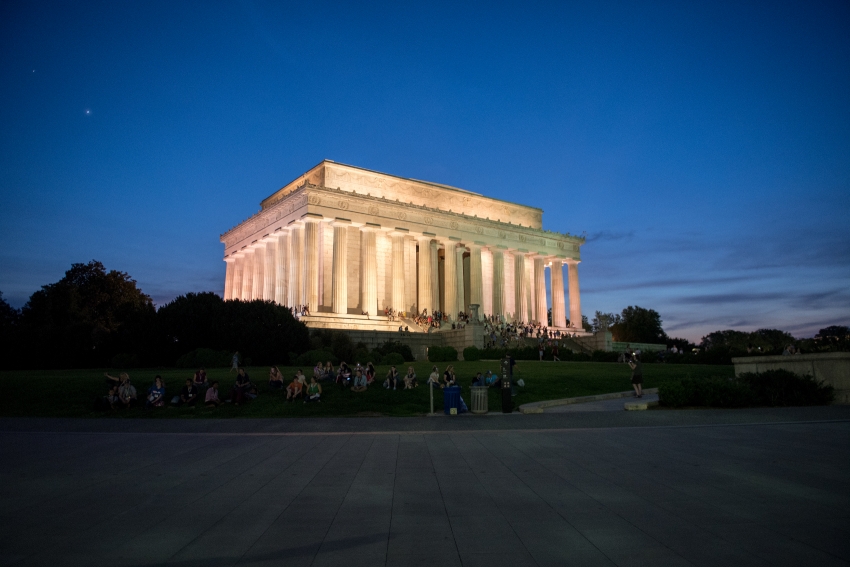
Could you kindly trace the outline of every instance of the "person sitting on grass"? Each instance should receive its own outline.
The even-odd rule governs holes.
[[[358,369],[355,374],[352,386],[351,387],[351,391],[356,392],[363,392],[367,390],[367,379],[362,370]]]
[[[321,385],[317,382],[316,377],[312,377],[309,385],[307,386],[306,395],[303,403],[312,402],[321,402],[321,399],[320,399],[322,391]]]
[[[125,372],[121,372],[118,377],[114,377],[107,373],[104,373],[108,384],[113,382],[120,387],[125,381],[129,381],[129,375]]]
[[[349,385],[351,378],[351,370],[346,362],[342,361],[339,367],[336,379],[336,383],[342,387],[345,387]]]
[[[371,361],[368,361],[366,367],[365,373],[368,385],[371,385],[375,379],[376,373],[375,367]]]
[[[207,375],[204,368],[202,367],[196,372],[195,372],[192,380],[194,385],[196,386],[199,392],[204,388],[208,387]]]
[[[325,363],[323,378],[331,381],[334,377],[334,368],[330,360]]]
[[[219,398],[218,393],[219,385],[219,381],[213,381],[209,388],[207,390],[205,398],[205,405],[208,407],[218,407],[222,402]]]
[[[283,377],[277,366],[272,366],[270,370],[269,381],[269,388],[275,390],[283,388],[284,384]]]
[[[403,378],[404,384],[404,390],[412,389],[418,386],[416,375],[413,367],[409,366],[407,373]]]
[[[194,383],[192,379],[187,379],[185,384],[181,391],[180,395],[173,398],[171,404],[179,406],[186,405],[192,407],[194,407],[199,395],[199,389]]]
[[[478,372],[472,381],[472,386],[475,387],[485,386],[485,384],[484,379],[481,372]]]
[[[395,366],[391,366],[390,370],[388,371],[387,376],[383,384],[385,389],[389,389],[396,390],[398,382],[398,372]]]
[[[306,387],[307,384],[307,380],[301,369],[298,369],[296,373],[295,378],[301,383],[302,387]]]
[[[155,378],[154,384],[149,388],[146,403],[146,408],[159,407],[163,407],[165,402],[165,388],[161,376],[157,375]]]
[[[286,401],[294,401],[296,397],[303,396],[303,385],[296,375],[286,389]]]
[[[450,387],[456,385],[456,379],[454,371],[453,365],[448,365],[444,373],[444,383],[445,383],[444,387]]]
[[[135,388],[131,383],[129,377],[126,373],[122,373],[124,378],[118,389],[118,394],[119,400],[118,407],[129,408],[136,405],[137,401],[137,392]]]
[[[496,387],[496,388],[500,387],[500,381],[498,376],[493,374],[491,370],[487,370],[487,371],[484,377],[484,384],[488,387]]]
[[[432,372],[429,377],[427,383],[430,387],[435,388],[442,388],[440,381],[440,377],[439,372],[437,366],[432,366]]]
[[[239,368],[237,372],[236,381],[231,391],[231,395],[230,400],[237,406],[244,402],[247,395],[251,387],[250,378],[243,368]]]
[[[312,376],[318,378],[316,379],[321,379],[324,375],[324,368],[321,362],[319,362],[321,361],[317,362],[313,369],[313,373]]]
[[[108,393],[104,396],[95,398],[95,410],[105,410],[110,409],[115,410],[119,403],[118,390],[118,386],[114,385],[109,388]]]

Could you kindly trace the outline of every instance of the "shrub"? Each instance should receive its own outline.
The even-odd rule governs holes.
[[[404,357],[400,354],[396,352],[391,352],[385,356],[384,356],[382,364],[390,366],[390,365],[399,366],[404,365],[405,361]]]
[[[332,364],[336,365],[339,363],[339,359],[334,354],[327,350],[318,349],[320,350],[311,350],[304,353],[296,358],[296,365],[303,367],[312,367],[321,362],[323,363],[330,360]]]
[[[673,407],[693,406],[724,407],[729,408],[759,406],[820,405],[831,403],[834,396],[834,388],[815,381],[811,376],[799,376],[784,370],[773,370],[762,373],[746,373],[732,379],[714,377],[700,380],[689,378],[661,385],[659,389],[659,395],[662,405]]]
[[[433,346],[428,349],[428,360],[432,362],[457,361],[457,351],[454,347],[448,346]]]
[[[201,367],[208,368],[214,368],[227,367],[231,365],[232,355],[229,351],[221,350],[215,350],[207,348],[198,348],[187,353],[179,357],[176,363],[177,368],[191,368],[196,369]]]
[[[800,376],[786,370],[778,369],[759,373],[744,373],[739,376],[738,380],[748,383],[754,394],[755,405],[776,406],[809,405],[824,405],[830,403],[834,398],[834,388],[817,381],[810,376]]]
[[[415,359],[409,346],[405,344],[395,341],[388,341],[375,349],[383,355],[387,355],[391,353],[396,353],[401,355],[404,361],[413,362]],[[387,362],[383,363],[387,365]]]
[[[470,346],[463,349],[463,357],[465,361],[476,361],[481,360],[482,356],[482,350],[474,346]]]
[[[617,362],[621,353],[615,352],[610,352],[602,350],[594,350],[590,356],[590,359],[595,362]]]

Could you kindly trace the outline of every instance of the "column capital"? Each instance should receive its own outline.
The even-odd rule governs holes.
[[[337,217],[329,221],[329,224],[334,227],[348,227],[352,226],[351,220]]]

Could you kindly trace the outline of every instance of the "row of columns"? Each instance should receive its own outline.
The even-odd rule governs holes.
[[[254,244],[243,252],[226,258],[225,299],[272,300],[283,305],[307,305],[312,314],[318,312],[321,220],[308,218]],[[505,254],[512,254],[514,261],[514,319],[546,322],[548,309],[545,285],[546,257],[492,246],[492,312],[497,315],[507,315]],[[452,240],[440,240],[446,252],[444,267],[444,311],[452,317],[471,304],[484,305],[484,276],[482,262],[482,243],[469,244],[469,298],[464,297],[464,254],[468,248]],[[433,235],[424,234],[417,237],[419,247],[417,303],[419,311],[426,307],[431,312],[439,308],[438,242]],[[376,234],[380,226],[360,226],[360,305],[371,314],[382,311],[382,306],[377,305],[377,257]],[[348,233],[350,221],[333,221],[332,294],[332,312],[342,314],[348,313]],[[389,295],[392,308],[405,312],[405,241],[408,236],[407,231],[392,231],[391,236],[391,289]],[[552,319],[556,326],[562,326],[566,315],[562,259],[550,259],[552,299]],[[577,263],[567,259],[570,321],[580,327],[581,317]]]

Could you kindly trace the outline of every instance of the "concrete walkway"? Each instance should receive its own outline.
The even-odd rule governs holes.
[[[848,565],[850,555],[850,407],[572,413],[519,416],[508,419],[394,418],[303,420],[82,420],[0,419],[0,565],[216,566],[221,565],[442,565],[558,565]]]

